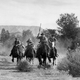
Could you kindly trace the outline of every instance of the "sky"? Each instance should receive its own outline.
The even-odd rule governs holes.
[[[0,0],[0,25],[18,25],[33,26],[39,26],[41,22],[41,27],[44,28],[48,28],[55,29],[59,26],[56,23],[57,20],[60,16],[60,14],[69,13],[75,13],[76,16],[78,16],[78,20],[80,20],[80,0]]]

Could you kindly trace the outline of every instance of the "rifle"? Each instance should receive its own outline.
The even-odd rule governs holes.
[[[40,34],[41,30],[41,24],[40,24],[38,36]]]

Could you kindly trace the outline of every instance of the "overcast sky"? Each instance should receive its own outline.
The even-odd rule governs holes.
[[[79,20],[80,20],[80,0],[0,0],[0,25],[23,25],[30,26],[34,25],[35,26],[39,26],[40,24],[41,23],[42,23],[42,27],[45,28],[57,28],[56,20],[58,19],[60,14],[63,13],[75,13]]]

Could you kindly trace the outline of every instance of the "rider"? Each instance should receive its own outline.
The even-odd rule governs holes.
[[[27,42],[27,46],[24,48],[28,49],[26,50],[33,49],[34,46],[32,40],[30,38],[25,42]]]
[[[12,56],[15,49],[16,47],[17,49],[16,50],[18,51],[18,45],[20,44],[20,40],[19,42],[17,38],[16,37],[13,45],[13,48],[12,48],[10,56]],[[13,56],[12,58],[12,62],[14,62]]]
[[[16,37],[13,45],[16,46],[21,42],[19,41]]]
[[[41,42],[38,42],[42,44],[47,43],[47,39],[45,35],[43,34],[45,33],[41,33],[41,34],[42,35],[38,34],[37,39],[41,40],[39,41]]]
[[[28,51],[29,50],[35,50],[33,48],[34,46],[32,41],[30,37],[26,42],[27,42],[27,46],[24,48]],[[25,54],[24,53],[24,55],[25,55]]]
[[[12,52],[16,46],[17,47],[20,43],[21,42],[17,40],[19,39],[15,38],[15,40],[13,44],[13,47],[11,51],[12,54]],[[11,53],[10,55],[11,57]]]
[[[50,44],[51,49],[55,51],[55,53],[57,53],[56,50],[57,52],[56,45],[56,39],[53,34],[52,36],[51,34],[51,36],[48,40],[51,45]],[[59,56],[57,55],[59,54],[55,54],[55,57]]]
[[[53,46],[50,46],[54,48],[56,45],[56,37],[55,39],[54,35],[50,35],[52,36],[48,39],[49,43],[53,44],[51,45]]]
[[[16,48],[17,48],[18,51],[19,46],[21,43],[16,37],[15,40],[13,44],[13,49]]]
[[[29,38],[27,41],[27,46],[32,46],[33,48],[33,43],[31,39]]]
[[[50,46],[48,44],[48,40],[46,36],[45,37],[44,33],[42,33],[40,34],[42,35],[38,34],[37,39],[40,39],[40,42],[38,43],[40,43],[38,48],[43,47],[41,46],[45,45],[49,48],[47,49],[50,49]]]

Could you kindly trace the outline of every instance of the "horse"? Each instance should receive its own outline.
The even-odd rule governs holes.
[[[57,50],[54,46],[53,48],[51,48],[49,56],[50,60],[52,57],[53,61],[53,65],[54,65],[56,58],[57,56],[58,58]]]
[[[31,61],[33,65],[33,61],[35,56],[35,52],[34,48],[30,45],[29,45],[27,46],[26,47],[24,54],[24,58],[26,55],[26,60],[28,60],[31,64]]]
[[[54,45],[55,43],[53,41],[52,43],[48,43],[50,47],[50,51],[49,58],[48,59],[50,63],[51,61],[51,57],[53,60],[53,66],[56,59],[57,56],[58,58],[57,50],[55,46]]]
[[[36,56],[38,59],[40,67],[41,66],[43,65],[46,66],[46,60],[48,56],[49,50],[50,50],[47,44],[45,43],[41,44],[39,44],[39,45],[36,52]],[[42,59],[43,59],[43,60],[42,61]]]
[[[14,58],[17,58],[17,62],[18,64],[19,60],[20,62],[23,57],[23,49],[22,45],[16,45],[18,46],[14,45],[11,51],[11,54],[8,56],[12,56],[12,62],[14,62]]]

